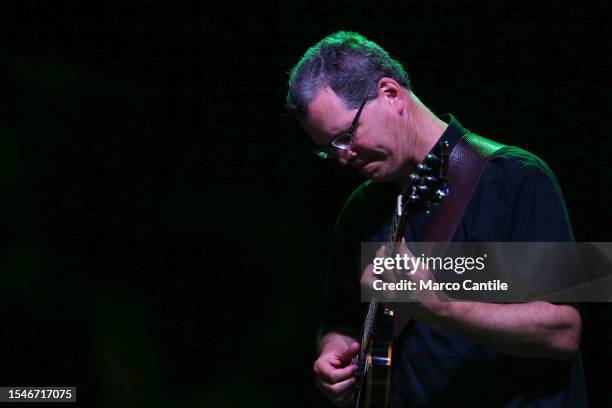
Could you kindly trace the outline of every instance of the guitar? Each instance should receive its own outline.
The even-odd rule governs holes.
[[[371,298],[361,332],[361,350],[352,362],[357,364],[355,399],[355,408],[384,408],[389,407],[393,335],[394,311],[386,307],[380,307],[377,301]],[[410,184],[398,195],[396,210],[392,219],[391,232],[387,246],[386,256],[393,257],[397,250],[402,237],[407,215],[425,207],[428,211],[433,207],[443,201],[449,194],[447,181],[449,149],[448,141],[440,141],[410,175]]]

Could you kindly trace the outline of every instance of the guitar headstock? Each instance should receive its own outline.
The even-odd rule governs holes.
[[[414,209],[426,208],[428,210],[441,203],[449,194],[448,180],[447,178],[448,170],[449,146],[448,141],[440,141],[410,175],[410,183],[406,190],[405,201],[405,206]]]

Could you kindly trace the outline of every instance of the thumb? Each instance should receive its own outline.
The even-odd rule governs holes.
[[[360,344],[356,342],[352,342],[339,356],[340,360],[344,362],[348,362],[354,358],[356,356],[360,349]]]

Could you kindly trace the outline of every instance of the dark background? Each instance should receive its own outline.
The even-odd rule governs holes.
[[[255,401],[272,406],[320,406],[324,403],[312,386],[311,366],[315,356],[314,341],[320,314],[328,235],[339,206],[361,179],[349,170],[316,161],[304,132],[283,111],[287,72],[309,46],[339,28],[357,31],[379,44],[406,65],[416,94],[436,113],[451,112],[469,129],[507,144],[518,145],[539,155],[553,168],[562,187],[577,241],[610,241],[610,141],[606,132],[610,108],[608,77],[612,69],[608,2],[533,1],[283,2],[228,2],[214,6],[205,1],[155,2],[129,0],[93,2],[17,0],[0,3],[1,66],[8,69],[1,88],[0,157],[2,252],[0,385],[77,385],[79,401],[104,406],[242,406]],[[602,304],[584,304],[583,357],[592,406],[610,406],[610,307]]]

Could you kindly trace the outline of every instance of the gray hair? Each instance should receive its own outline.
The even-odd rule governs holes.
[[[355,109],[359,107],[364,99],[374,99],[378,94],[378,81],[384,77],[390,77],[406,88],[411,89],[409,78],[401,64],[390,57],[388,53],[377,44],[354,32],[339,31],[328,36],[307,50],[300,60],[290,72],[286,105],[286,109],[294,115],[301,116],[306,115],[309,104],[320,89],[327,85],[338,95],[347,108]]]

